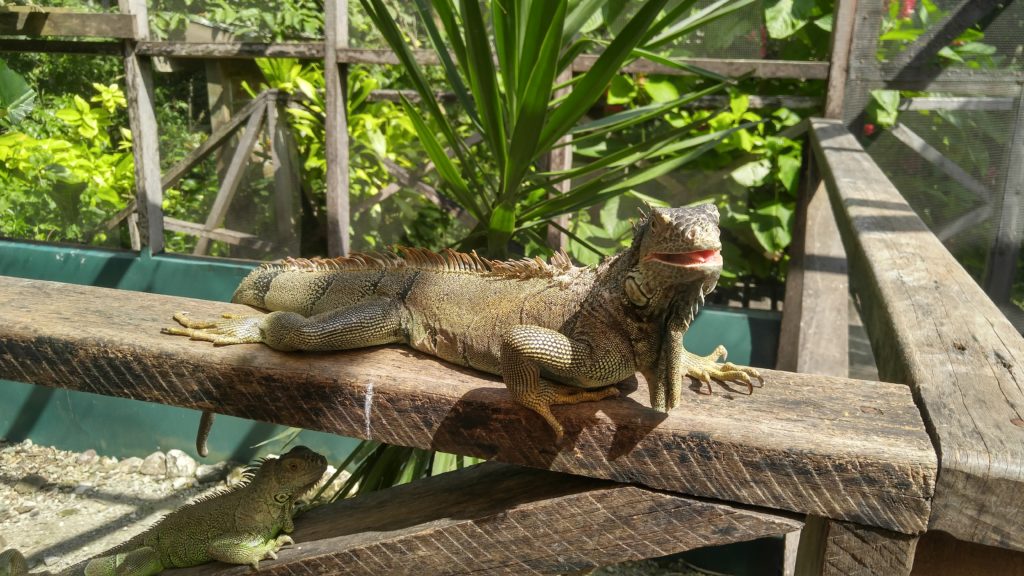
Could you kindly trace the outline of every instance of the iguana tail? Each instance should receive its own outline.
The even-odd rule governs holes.
[[[9,549],[0,553],[0,576],[28,576],[28,565],[23,555],[17,549]]]

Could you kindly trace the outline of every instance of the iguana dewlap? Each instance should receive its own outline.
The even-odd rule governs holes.
[[[300,445],[279,458],[265,460],[257,467],[249,470],[243,486],[222,491],[188,504],[167,515],[146,531],[100,555],[60,573],[64,576],[151,576],[169,568],[194,566],[215,560],[235,564],[247,564],[257,569],[261,559],[276,558],[276,553],[282,546],[293,543],[287,534],[293,531],[293,508],[297,499],[318,483],[326,469],[326,458]],[[24,576],[28,573],[25,559],[16,549],[0,553],[0,576]]]
[[[706,358],[683,350],[683,335],[706,296],[716,285],[722,267],[717,210],[712,204],[686,208],[655,208],[637,224],[631,247],[591,268],[573,267],[565,253],[556,254],[548,264],[540,260],[496,261],[449,250],[439,253],[418,249],[401,249],[401,253],[362,253],[336,259],[294,260],[262,265],[243,280],[232,300],[271,312],[264,315],[197,321],[180,312],[174,318],[182,325],[164,331],[222,345],[261,342],[281,351],[328,351],[401,343],[454,363],[501,375],[514,400],[543,416],[561,440],[564,429],[551,412],[551,405],[604,399],[619,394],[613,385],[642,371],[650,386],[652,407],[664,411],[678,405],[687,374],[709,385],[711,378],[748,384],[758,374],[751,368],[715,362],[726,353],[722,347]]]

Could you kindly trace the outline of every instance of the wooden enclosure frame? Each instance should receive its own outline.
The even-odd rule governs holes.
[[[631,383],[626,399],[560,408],[571,443],[555,447],[529,412],[511,402],[496,380],[394,347],[300,358],[246,347],[212,348],[157,333],[177,309],[210,315],[234,309],[230,305],[0,277],[0,306],[10,311],[0,332],[0,377],[230,414],[404,445],[488,458],[496,462],[317,511],[300,523],[297,539],[309,544],[263,566],[273,574],[402,572],[441,562],[451,572],[553,572],[803,529],[794,569],[801,574],[909,574],[920,535],[940,529],[965,542],[1024,552],[1024,466],[1024,340],[928,230],[843,124],[847,81],[870,79],[874,73],[856,69],[856,60],[875,48],[858,44],[865,0],[839,0],[830,63],[701,59],[692,63],[725,74],[751,73],[762,78],[827,78],[824,118],[803,125],[809,136],[779,361],[785,372],[767,371],[765,387],[750,398],[726,390],[664,416],[647,409],[643,383]],[[0,34],[102,36],[120,41],[1,40],[0,49],[122,55],[139,187],[135,203],[107,224],[130,220],[140,247],[160,252],[164,228],[240,244],[261,245],[269,241],[220,227],[238,172],[264,120],[276,134],[281,101],[275,92],[261,95],[177,166],[161,176],[152,101],[151,58],[323,58],[327,72],[330,253],[346,253],[349,211],[347,189],[348,148],[344,98],[347,66],[354,63],[396,64],[391,52],[347,47],[347,0],[326,0],[325,42],[189,44],[149,40],[144,0],[119,0],[121,12],[78,27],[64,15],[30,29],[0,11]],[[242,143],[232,159],[214,211],[204,223],[181,222],[161,216],[162,191],[243,126]],[[882,379],[896,384],[847,379],[847,267],[853,270]],[[886,81],[954,78],[958,72],[924,73],[916,66],[950,31],[980,17],[965,0],[941,29],[922,38],[900,66],[880,73]],[[385,518],[406,504],[447,492],[466,495],[460,517],[439,517],[440,505],[419,507],[404,525],[371,525],[372,509]],[[1012,107],[1017,91],[1003,96],[970,99],[917,97],[904,107]],[[978,186],[903,126],[897,136],[965,187]],[[401,183],[445,201],[416,175],[395,169]],[[247,569],[210,565],[186,573],[243,574]],[[675,74],[642,60],[626,70]],[[657,531],[628,522],[638,509]],[[516,530],[519,540],[500,540],[497,534]],[[584,71],[591,62],[581,56],[572,71]],[[612,519],[612,526],[587,524],[597,517]],[[435,63],[432,53],[417,52],[420,62]],[[495,493],[468,487],[500,484]],[[563,156],[549,159],[553,166],[571,162]],[[520,498],[495,498],[508,489]],[[287,158],[274,159],[285,175]]]

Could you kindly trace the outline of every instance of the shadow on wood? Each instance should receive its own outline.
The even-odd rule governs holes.
[[[283,550],[278,560],[260,563],[260,575],[423,574],[557,574],[630,560],[662,556],[701,547],[742,541],[789,532],[803,524],[792,518],[610,482],[495,463],[488,463],[318,508],[296,519],[295,548]],[[169,576],[250,575],[250,567],[212,564],[192,569],[164,572]]]

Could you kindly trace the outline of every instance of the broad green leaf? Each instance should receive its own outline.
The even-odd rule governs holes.
[[[819,28],[827,32],[831,33],[833,28],[833,14],[830,13],[823,16],[815,20],[814,19],[814,24]]]
[[[741,117],[749,108],[749,98],[747,94],[736,90],[731,90],[729,96],[729,104],[731,112],[737,117]]]
[[[644,92],[655,102],[665,102],[675,100],[679,98],[679,92],[669,76],[659,78],[648,78],[642,85]]]
[[[736,182],[742,186],[749,188],[760,186],[763,184],[771,172],[771,162],[767,159],[761,159],[744,164],[730,173],[730,177]]]
[[[900,96],[899,91],[878,89],[870,92],[872,100],[874,104],[875,119],[880,127],[887,128],[894,126],[898,118],[898,109],[900,102]]]
[[[906,28],[902,29],[896,29],[885,33],[880,36],[880,40],[885,41],[893,40],[894,41],[914,41],[923,33],[923,29],[917,29]]]
[[[765,12],[766,27],[771,38],[776,39],[788,38],[807,24],[812,15],[815,4],[814,0],[770,0]]]
[[[627,75],[621,74],[613,77],[608,90],[607,103],[610,105],[618,105],[631,103],[635,98],[637,94],[635,83],[631,77]]]
[[[766,257],[772,260],[779,260],[782,256],[784,250],[791,243],[791,221],[793,214],[792,204],[776,201],[757,208],[750,215],[751,229],[759,243],[766,253]]]
[[[799,174],[802,162],[799,153],[794,154],[789,154],[781,155],[776,158],[776,163],[778,167],[778,177],[780,181],[790,194],[795,194],[799,178]]]
[[[755,0],[719,0],[681,21],[677,22],[660,33],[651,40],[643,45],[644,50],[651,50],[669,43],[688,34],[693,31],[728,14],[738,11],[752,4]]]

